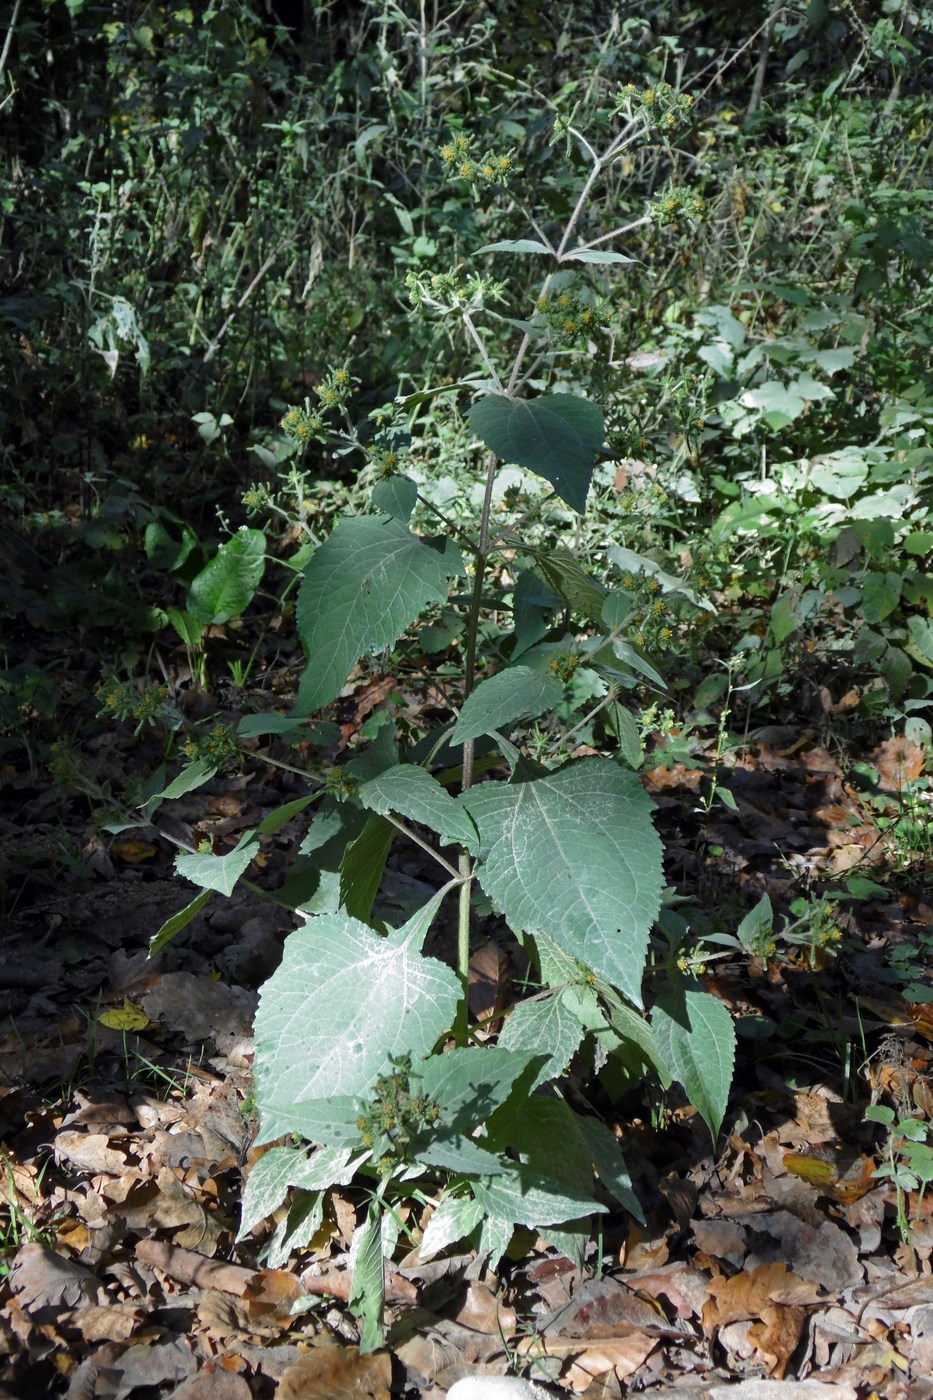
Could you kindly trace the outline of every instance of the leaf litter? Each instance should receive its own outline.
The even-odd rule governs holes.
[[[86,847],[88,871],[64,891],[43,831],[47,795],[20,802],[18,827],[41,853],[9,928],[0,974],[5,1020],[0,1045],[0,1128],[3,1140],[3,1274],[0,1283],[0,1383],[9,1394],[223,1400],[462,1395],[585,1394],[597,1400],[637,1387],[658,1398],[805,1400],[876,1394],[902,1400],[933,1398],[933,1222],[922,1191],[905,1187],[901,1208],[910,1230],[896,1229],[897,1194],[858,1103],[885,1095],[922,1119],[928,1115],[933,1018],[890,977],[890,951],[933,925],[933,912],[919,895],[890,893],[891,837],[839,763],[812,741],[782,749],[760,740],[720,771],[734,801],[697,817],[705,770],[657,761],[644,780],[658,807],[672,877],[784,907],[802,880],[830,882],[854,869],[874,887],[845,913],[846,954],[832,962],[794,946],[759,954],[735,951],[709,965],[706,984],[751,1035],[792,1020],[802,1051],[792,1076],[744,1053],[717,1155],[687,1102],[669,1096],[662,1125],[649,1102],[628,1096],[607,1120],[625,1144],[646,1222],[609,1214],[580,1271],[542,1231],[518,1231],[496,1274],[452,1244],[423,1259],[418,1252],[434,1203],[411,1205],[403,1222],[408,1245],[389,1272],[387,1347],[362,1356],[350,1308],[349,1245],[366,1203],[350,1186],[333,1191],[317,1234],[273,1269],[261,1257],[280,1215],[235,1243],[242,1190],[262,1152],[253,1147],[251,1032],[257,989],[276,967],[291,922],[288,912],[239,893],[200,914],[170,951],[147,957],[150,936],[187,895],[171,877],[172,844],[155,828],[132,842]],[[283,799],[282,777],[257,758],[252,772],[172,803],[172,831],[234,842]],[[515,949],[490,942],[471,961],[471,1006],[486,1039],[503,1030],[523,968]],[[923,770],[924,753],[897,739],[870,754],[878,792],[896,794]],[[846,1101],[825,1057],[855,1043],[864,1076]],[[402,847],[390,872],[399,887],[424,875],[417,852]],[[268,851],[280,874],[297,843],[286,826]],[[827,1050],[826,1021],[831,1018],[840,1045]],[[526,1377],[524,1393],[506,1384],[518,1372]]]

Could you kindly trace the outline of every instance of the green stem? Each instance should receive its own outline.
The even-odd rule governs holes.
[[[497,467],[496,455],[490,452],[487,462],[486,481],[475,560],[473,587],[468,616],[465,658],[464,701],[470,696],[475,683],[477,641],[489,547],[491,505]],[[468,1009],[467,998],[469,979],[471,897],[473,871],[469,853],[461,848],[458,863],[461,884],[459,897],[457,971],[463,987],[463,997],[459,1008],[455,1030],[458,1043],[465,1044],[467,1035]],[[474,743],[471,739],[463,744],[462,792],[468,791],[472,785],[474,764]]]

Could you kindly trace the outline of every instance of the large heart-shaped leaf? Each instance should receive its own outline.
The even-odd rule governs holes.
[[[342,519],[309,561],[297,598],[297,629],[309,660],[300,684],[297,711],[306,715],[336,698],[355,662],[366,652],[389,648],[429,603],[446,600],[449,577],[463,573],[462,559],[452,541],[430,542],[415,535],[400,521],[390,516],[377,515]]]
[[[424,937],[441,901],[439,894],[402,927],[383,938],[346,914],[315,916],[287,939],[282,964],[262,989],[255,1024],[255,1076],[262,1120],[262,1140],[267,1141],[291,1130],[292,1123],[281,1124],[270,1105],[366,1094],[391,1058],[410,1053],[416,1060],[427,1056],[453,1020],[462,989],[453,970],[419,953]]]
[[[597,451],[604,441],[604,416],[597,405],[576,395],[560,393],[529,400],[511,399],[504,395],[489,395],[476,403],[469,414],[470,427],[499,458],[532,471],[548,480],[562,499],[576,511],[584,512]]]
[[[588,758],[540,779],[522,783],[486,782],[460,797],[478,826],[481,843],[479,878],[485,891],[515,927],[532,933],[542,931],[640,1005],[642,976],[649,932],[660,906],[662,879],[661,843],[650,822],[652,805],[636,776],[609,759]]]

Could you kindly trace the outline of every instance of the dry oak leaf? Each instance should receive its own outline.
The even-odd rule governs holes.
[[[455,1317],[455,1321],[460,1325],[482,1333],[492,1333],[502,1337],[514,1336],[517,1326],[517,1314],[513,1308],[503,1305],[490,1288],[477,1280],[469,1283],[465,1297]]]
[[[209,1363],[197,1375],[185,1381],[168,1396],[167,1400],[250,1400],[251,1394],[250,1387],[242,1377],[223,1370],[217,1370]]]
[[[93,1134],[78,1130],[64,1130],[57,1133],[53,1145],[56,1159],[80,1170],[118,1175],[124,1173],[127,1165],[125,1153],[110,1146],[110,1137],[105,1134]]]
[[[882,790],[890,792],[901,792],[906,785],[920,776],[925,766],[926,754],[925,748],[904,736],[896,736],[885,741],[868,756],[879,773],[879,785]]]
[[[799,1343],[808,1312],[804,1307],[773,1304],[765,1308],[760,1322],[753,1323],[748,1332],[748,1338],[764,1361],[768,1375],[781,1379],[791,1358]]]
[[[363,1355],[358,1350],[333,1346],[322,1346],[316,1348],[285,1369],[276,1392],[276,1400],[390,1400],[391,1360],[388,1352],[376,1352]]]
[[[45,1309],[53,1310],[55,1320],[63,1308],[74,1308],[87,1305],[104,1305],[107,1298],[106,1290],[91,1272],[83,1266],[63,1258],[43,1244],[29,1241],[17,1251],[10,1271],[9,1284],[23,1309],[35,1321],[41,1321]]]
[[[70,1316],[61,1318],[61,1325],[76,1329],[87,1343],[111,1342],[125,1342],[133,1335],[146,1313],[139,1304],[124,1303],[118,1304],[109,1303],[104,1305],[93,1305],[77,1308]]]
[[[609,1372],[614,1373],[617,1379],[623,1380],[638,1370],[658,1344],[657,1338],[637,1331],[626,1336],[589,1341],[537,1335],[523,1338],[516,1349],[520,1354],[565,1359],[568,1363],[561,1372],[560,1383],[576,1393],[582,1393],[598,1378]]]
[[[797,1306],[815,1303],[818,1299],[818,1289],[790,1272],[784,1263],[766,1263],[731,1277],[721,1276],[710,1281],[709,1288],[710,1298],[703,1307],[702,1320],[704,1331],[710,1331],[736,1321],[762,1318],[769,1307],[774,1304]]]

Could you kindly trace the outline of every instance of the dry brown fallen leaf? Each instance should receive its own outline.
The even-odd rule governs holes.
[[[209,1259],[195,1252],[153,1239],[143,1239],[138,1242],[135,1249],[137,1257],[144,1263],[161,1270],[180,1283],[193,1284],[198,1287],[216,1289],[245,1297],[248,1286],[255,1276],[256,1271],[239,1266]]]
[[[710,1332],[731,1322],[762,1317],[763,1311],[769,1304],[802,1305],[817,1302],[819,1295],[817,1287],[792,1274],[784,1263],[767,1263],[730,1277],[723,1276],[711,1280],[709,1287],[710,1297],[703,1309],[702,1316],[704,1330]]]
[[[63,1130],[56,1135],[53,1146],[56,1160],[79,1170],[101,1173],[120,1174],[127,1170],[126,1153],[110,1146],[110,1138],[105,1134],[93,1134],[78,1130]]]
[[[81,1265],[65,1259],[41,1243],[29,1241],[20,1247],[15,1256],[9,1275],[9,1284],[21,1307],[35,1321],[41,1321],[44,1310],[49,1309],[54,1315],[50,1320],[54,1320],[62,1308],[73,1308],[86,1305],[104,1305],[107,1298],[106,1289],[89,1270]]]
[[[536,1335],[523,1338],[516,1348],[519,1354],[566,1359],[568,1364],[561,1374],[560,1384],[582,1394],[598,1377],[603,1377],[608,1372],[613,1372],[618,1380],[623,1380],[637,1371],[658,1344],[657,1339],[642,1332],[634,1332],[627,1336],[591,1341]]]
[[[209,1363],[195,1376],[185,1381],[167,1397],[167,1400],[250,1400],[251,1394],[249,1386],[243,1377],[215,1368]]]
[[[358,1350],[333,1346],[322,1346],[316,1348],[285,1369],[276,1393],[276,1400],[390,1400],[391,1359],[387,1351],[363,1355]]]

